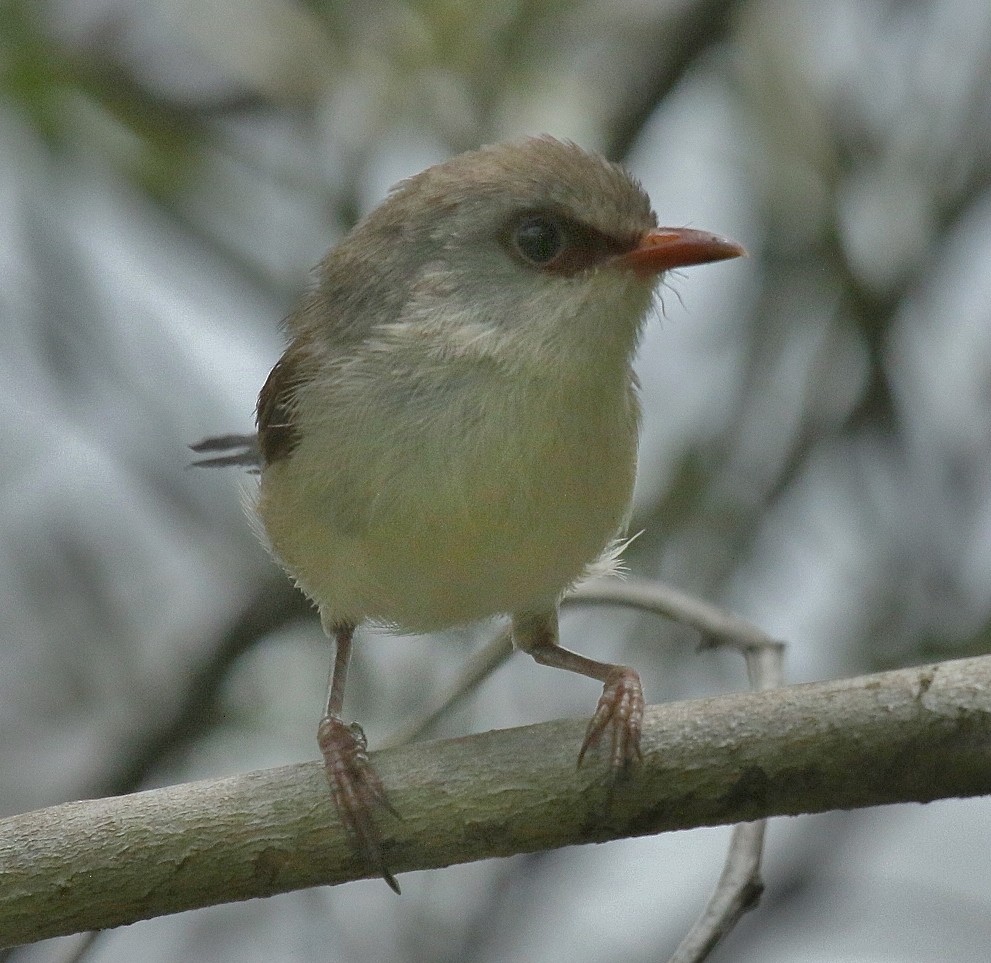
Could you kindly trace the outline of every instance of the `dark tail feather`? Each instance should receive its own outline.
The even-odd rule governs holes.
[[[197,467],[224,467],[235,466],[246,467],[256,472],[260,469],[261,463],[257,435],[253,434],[246,435],[231,434],[221,436],[209,437],[189,446],[191,450],[197,453],[213,452],[222,453],[205,458],[194,460],[191,465]]]

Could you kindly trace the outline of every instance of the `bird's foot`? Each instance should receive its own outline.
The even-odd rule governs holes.
[[[398,818],[398,814],[389,801],[383,783],[368,759],[366,737],[358,724],[346,725],[341,719],[331,716],[323,716],[318,727],[318,742],[324,759],[325,771],[333,800],[342,822],[352,838],[359,856],[365,864],[375,869],[396,893],[400,893],[400,887],[385,863],[381,835],[373,818],[375,809],[384,809]]]
[[[609,732],[609,764],[612,781],[617,781],[628,772],[631,766],[642,758],[640,744],[645,702],[640,678],[634,670],[625,666],[616,666],[603,686],[603,691],[587,729],[578,757],[580,767],[587,751],[598,744],[605,733]]]

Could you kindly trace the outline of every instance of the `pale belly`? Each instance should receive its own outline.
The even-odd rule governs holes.
[[[257,508],[276,556],[318,606],[326,621],[369,619],[414,631],[437,630],[497,614],[547,609],[595,561],[620,530],[627,511],[635,469],[635,429],[624,420],[621,427],[616,422],[578,437],[536,440],[530,434],[509,452],[489,445],[488,456],[444,457],[441,443],[413,448],[407,464],[391,463],[386,471],[369,466],[367,474],[327,480],[304,461],[280,463],[266,471]],[[342,499],[343,487],[361,490]]]

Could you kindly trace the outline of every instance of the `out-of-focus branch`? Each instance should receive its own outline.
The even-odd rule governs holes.
[[[629,71],[630,81],[624,101],[612,111],[605,149],[607,156],[618,159],[625,158],[650,117],[688,71],[706,51],[724,39],[730,29],[733,11],[740,5],[736,0],[701,0],[684,5],[681,11],[665,17],[663,21],[664,35],[657,36],[654,50],[659,52],[646,63],[646,70]]]
[[[122,745],[113,758],[112,771],[99,774],[88,789],[81,790],[80,795],[104,796],[121,794],[135,790],[167,754],[183,748],[209,728],[214,721],[216,695],[232,663],[261,638],[312,611],[311,603],[279,572],[274,572],[271,578],[261,586],[208,652],[200,663],[191,667],[176,703],[166,706],[150,707],[143,717],[148,725],[142,732],[131,729],[122,734]]]
[[[375,753],[374,761],[403,820],[383,819],[386,859],[400,872],[568,845],[781,815],[991,793],[987,748],[991,741],[991,657],[985,656],[848,680],[654,707],[646,712],[642,765],[628,783],[611,796],[593,759],[576,772],[574,760],[585,722],[564,721]],[[109,799],[73,803],[0,821],[0,946],[94,928],[108,927],[196,907],[356,879],[369,874],[355,862],[346,832],[334,814],[320,764],[310,763]]]

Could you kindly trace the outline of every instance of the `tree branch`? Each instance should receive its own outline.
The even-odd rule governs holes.
[[[633,778],[610,797],[595,759],[576,771],[574,757],[586,723],[563,721],[378,752],[373,759],[403,820],[381,816],[389,865],[401,872],[575,844],[781,815],[991,793],[991,655],[846,680],[651,707],[645,720],[643,763]],[[320,764],[306,763],[229,778],[177,786],[116,798],[71,803],[0,821],[0,947],[185,910],[367,876],[355,863],[349,842],[333,810]]]

